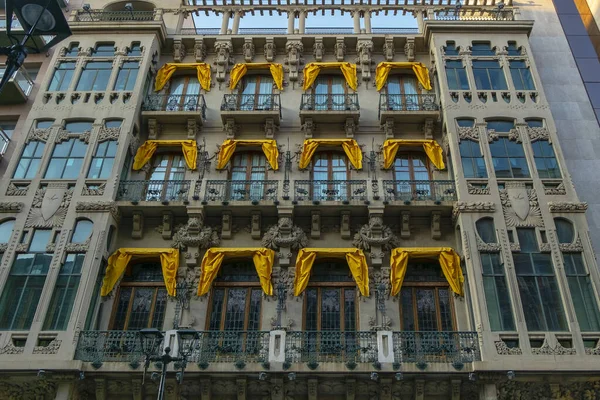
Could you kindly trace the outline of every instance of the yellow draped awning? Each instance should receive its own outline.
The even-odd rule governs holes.
[[[393,164],[399,147],[410,146],[422,146],[430,161],[439,169],[445,169],[445,165],[443,159],[443,152],[441,147],[435,140],[425,139],[388,139],[383,143],[384,165],[384,169],[389,169]]]
[[[296,262],[294,284],[294,295],[299,296],[306,288],[308,284],[312,267],[316,258],[322,257],[325,258],[345,258],[354,279],[362,295],[368,298],[369,294],[369,285],[368,268],[366,258],[362,250],[354,248],[304,248],[299,251],[297,257]]]
[[[326,69],[340,69],[349,87],[356,91],[357,89],[357,76],[356,65],[348,62],[314,62],[306,65],[303,71],[304,79],[303,90],[309,89],[315,81],[321,70]]]
[[[233,90],[241,79],[247,72],[247,70],[258,69],[269,69],[277,88],[280,90],[283,90],[283,69],[282,64],[278,63],[238,63],[231,69],[230,76],[230,84],[229,88]]]
[[[299,168],[303,169],[307,168],[316,150],[320,146],[342,146],[342,147],[350,162],[354,167],[356,169],[362,169],[362,152],[355,139],[308,139],[304,141],[301,156],[299,162]]]
[[[197,144],[195,140],[148,140],[139,147],[134,158],[133,169],[135,170],[139,170],[149,161],[150,161],[158,146],[174,146],[181,145],[184,157],[184,158],[189,169],[194,170],[196,169],[197,157]]]
[[[264,154],[273,170],[278,170],[278,161],[279,153],[276,141],[271,139],[259,140],[234,140],[228,139],[223,142],[220,148],[217,161],[217,169],[224,169],[235,152],[237,146],[261,146]]]
[[[210,91],[211,83],[211,69],[209,64],[203,63],[166,63],[157,72],[155,83],[155,91],[160,91],[170,79],[176,70],[181,69],[196,69],[198,80],[202,88],[206,91]]]
[[[133,255],[152,256],[160,256],[163,276],[167,292],[169,296],[176,296],[176,277],[179,264],[179,250],[172,248],[120,248],[109,257],[107,266],[101,289],[101,296],[107,296],[113,289],[118,280],[123,274]]]
[[[412,69],[416,76],[419,82],[425,90],[430,90],[432,89],[430,81],[428,69],[425,65],[419,62],[380,62],[376,68],[376,87],[378,91],[382,89],[386,82],[390,71],[392,68],[403,69]]]
[[[392,250],[390,260],[391,273],[390,277],[392,289],[391,294],[394,296],[400,292],[407,268],[409,258],[413,259],[418,258],[422,259],[424,258],[435,259],[435,257],[439,257],[440,266],[453,292],[459,295],[463,296],[463,285],[464,279],[460,264],[460,259],[457,253],[451,248],[441,247],[443,248],[396,248]]]
[[[212,283],[216,277],[223,261],[227,257],[245,257],[252,256],[255,268],[259,277],[261,286],[265,294],[270,296],[273,295],[273,289],[271,281],[271,276],[275,252],[267,248],[210,248],[205,254],[202,261],[201,268],[202,273],[199,282],[197,293],[199,297],[209,292]]]

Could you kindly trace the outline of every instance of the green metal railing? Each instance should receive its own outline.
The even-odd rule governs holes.
[[[287,332],[285,348],[287,361],[293,363],[307,363],[311,364],[324,362],[347,363],[353,364],[358,363],[372,363],[377,361],[377,336],[376,332],[361,332],[353,331],[349,332],[329,331],[295,331],[293,332]]]
[[[383,187],[385,196],[384,201],[403,201],[407,203],[414,201],[433,201],[437,202],[446,201],[457,201],[455,182],[451,180],[384,180]]]

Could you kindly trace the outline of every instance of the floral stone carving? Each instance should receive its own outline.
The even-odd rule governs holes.
[[[379,217],[371,217],[369,223],[362,226],[359,231],[355,234],[353,244],[356,247],[365,251],[370,251],[372,246],[376,246],[387,252],[396,247],[399,247],[400,243],[397,237],[393,232],[391,228],[383,224],[383,219]]]
[[[280,218],[277,224],[270,227],[264,235],[262,241],[263,246],[275,250],[279,250],[280,247],[284,247],[296,251],[308,246],[308,238],[303,230],[299,227],[293,224],[292,218]]]

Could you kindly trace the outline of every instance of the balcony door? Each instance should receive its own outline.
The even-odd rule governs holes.
[[[340,152],[319,152],[314,155],[313,160],[311,198],[316,201],[324,200],[325,201],[339,201],[348,200],[350,188],[347,181],[349,178],[349,163],[345,154]]]
[[[147,262],[133,265],[127,268],[126,272],[117,290],[111,321],[111,330],[137,330],[145,328],[156,328],[162,331],[167,301],[167,292],[165,286],[160,262]]]
[[[346,84],[343,76],[331,75],[323,75],[316,78],[314,86],[314,110],[336,110],[334,111],[346,110]]]
[[[431,174],[429,161],[425,154],[412,152],[413,153],[399,153],[396,158],[393,168],[395,187],[395,192],[396,200],[423,200],[431,198]]]
[[[262,152],[245,152],[241,153],[235,153],[231,162],[232,167],[230,176],[231,184],[229,196],[232,200],[259,200],[263,198],[265,187],[265,182],[267,175],[267,162],[266,158]]]
[[[242,90],[239,99],[238,109],[249,111],[256,110],[267,111],[273,109],[273,78],[269,75],[251,75],[244,77],[242,84]]]
[[[161,154],[157,154],[153,157],[151,170],[148,179],[149,180],[145,195],[146,201],[173,200],[179,200],[183,198],[187,191],[183,182],[185,175],[185,161],[182,154],[166,153]]]
[[[169,91],[169,95],[167,96],[165,108],[166,111],[196,111],[198,106],[198,99],[200,92],[200,84],[196,76],[180,76],[172,79]]]
[[[388,110],[399,111],[419,111],[419,100],[421,91],[418,85],[416,77],[408,75],[395,75],[388,78],[386,91],[387,93],[387,106]]]

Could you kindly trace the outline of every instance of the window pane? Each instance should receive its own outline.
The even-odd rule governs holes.
[[[240,331],[244,330],[244,325],[246,309],[246,304],[248,292],[247,288],[229,288],[227,291],[227,301],[225,311],[225,320],[223,329],[227,331]]]
[[[416,329],[413,312],[414,308],[413,303],[413,288],[401,288],[401,298],[402,320],[402,329],[406,331],[415,331]]]
[[[434,292],[432,289],[416,289],[416,299],[417,315],[419,331],[433,331],[438,330],[437,325],[436,310]]]
[[[65,330],[67,326],[79,285],[81,269],[84,258],[84,254],[68,254],[65,263],[61,268],[54,290],[44,325],[44,330]]]
[[[341,329],[340,298],[340,289],[323,289],[321,292],[321,331],[338,331]]]
[[[493,121],[487,121],[487,129],[493,129],[497,132],[508,132],[512,129],[514,128],[514,122],[512,121],[495,120]]]
[[[45,252],[46,247],[49,243],[52,231],[48,229],[36,229],[31,240],[29,248],[29,252]]]
[[[131,308],[130,314],[129,312],[128,330],[135,330],[149,327],[149,323],[152,303],[155,292],[154,288],[137,287],[134,289]]]
[[[93,222],[86,220],[78,220],[71,240],[72,243],[84,243],[91,235],[93,227]]]
[[[578,322],[582,331],[596,331],[600,330],[600,313],[596,302],[592,285],[589,276],[571,276],[567,278],[570,292],[574,305]]]
[[[517,228],[517,235],[519,243],[521,248],[521,252],[537,252],[538,250],[537,238],[535,233],[535,229],[531,228]]]
[[[457,119],[456,121],[458,126],[461,127],[473,127],[474,125],[474,120],[472,119]]]
[[[220,330],[221,326],[222,313],[222,309],[224,300],[224,296],[225,292],[224,289],[218,288],[214,288],[212,294],[212,298],[211,311],[209,323],[209,330]]]
[[[12,233],[14,226],[15,220],[7,220],[9,221],[5,221],[0,224],[0,243],[8,243],[12,234]]]
[[[481,239],[486,243],[496,243],[496,237],[494,223],[491,218],[482,218],[476,221],[476,225],[477,231]]]

